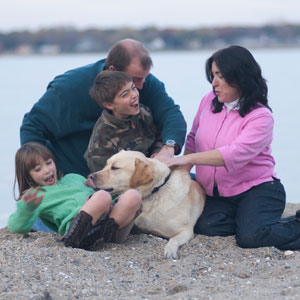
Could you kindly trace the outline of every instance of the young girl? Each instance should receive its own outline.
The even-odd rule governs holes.
[[[76,174],[69,174],[62,176],[56,167],[53,154],[44,146],[38,143],[32,142],[23,145],[17,152],[15,157],[16,173],[16,179],[19,189],[19,196],[17,200],[17,211],[11,215],[8,222],[8,228],[15,233],[28,233],[38,216],[46,226],[64,236],[62,240],[67,247],[71,247],[87,249],[91,248],[96,241],[103,238],[105,242],[114,241],[118,242],[124,240],[132,227],[134,218],[141,206],[141,196],[137,190],[129,190],[120,196],[111,208],[112,200],[111,196],[108,192],[101,190],[94,192],[93,188],[85,185],[86,179],[80,175]]]

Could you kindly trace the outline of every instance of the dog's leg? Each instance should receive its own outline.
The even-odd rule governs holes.
[[[177,256],[177,252],[179,247],[184,244],[191,240],[194,234],[193,229],[187,230],[181,232],[175,236],[171,237],[164,249],[164,256],[167,258],[171,258],[175,259]]]

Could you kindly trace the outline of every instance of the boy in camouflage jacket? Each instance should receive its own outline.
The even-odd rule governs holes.
[[[106,70],[98,74],[90,91],[90,94],[97,103],[103,107],[102,113],[95,125],[86,151],[84,157],[91,172],[95,172],[100,170],[105,166],[107,159],[121,150],[133,150],[142,152],[148,157],[157,152],[162,148],[162,140],[159,132],[153,121],[152,114],[149,108],[143,105],[139,104],[139,93],[134,84],[130,76],[123,72]]]

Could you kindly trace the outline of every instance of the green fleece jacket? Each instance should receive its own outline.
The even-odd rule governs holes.
[[[56,77],[49,84],[45,93],[33,107],[30,112],[26,113],[20,130],[21,144],[32,141],[36,141],[45,145],[54,153],[56,160],[57,167],[64,173],[76,173],[86,176],[90,173],[83,155],[88,146],[89,140],[94,126],[102,111],[101,107],[89,96],[89,91],[97,74],[103,70],[105,65],[105,58],[95,63],[72,70]],[[186,123],[178,105],[174,103],[173,99],[169,97],[165,89],[164,84],[151,74],[149,74],[145,81],[143,88],[140,92],[140,102],[150,108],[152,112],[154,121],[161,132],[163,144],[168,139],[174,139],[181,150],[184,143],[186,131]]]
[[[88,197],[94,192],[92,188],[88,187],[83,183],[87,180],[83,176],[75,174],[68,174],[61,178],[56,185],[50,186],[42,186],[43,190],[38,191],[38,196],[45,195],[40,205],[36,207],[32,204],[28,204],[24,202],[23,198],[16,202],[17,206],[17,210],[9,217],[8,226],[9,230],[15,233],[20,233],[24,234],[29,232],[35,220],[39,217],[46,226],[62,235],[64,235],[68,229],[72,220],[79,211]]]

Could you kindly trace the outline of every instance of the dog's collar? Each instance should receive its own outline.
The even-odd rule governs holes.
[[[160,188],[166,184],[169,179],[171,175],[171,171],[169,174],[165,179],[163,183],[159,186],[154,188],[151,193],[152,194],[156,193]]]

